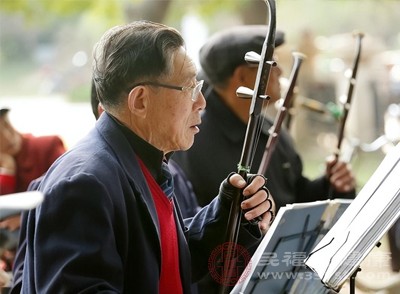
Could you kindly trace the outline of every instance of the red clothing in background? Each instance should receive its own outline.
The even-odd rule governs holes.
[[[15,158],[17,167],[16,178],[16,192],[22,192],[26,191],[28,186],[31,181],[43,175],[56,159],[66,151],[65,147],[60,137],[56,136],[40,136],[36,137],[30,134],[23,134],[22,148]]]
[[[4,174],[0,174],[0,195],[10,194],[15,192],[16,183],[15,176],[13,175]]]

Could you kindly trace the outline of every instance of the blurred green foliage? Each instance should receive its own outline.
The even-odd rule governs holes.
[[[0,0],[0,10],[4,13],[16,13],[21,15],[30,23],[45,25],[51,23],[56,18],[64,18],[70,16],[86,14],[102,19],[106,22],[112,23],[119,22],[123,19],[123,3],[132,1],[98,0],[59,0],[55,1],[51,0],[37,0],[33,1],[27,0]]]
[[[199,16],[211,33],[224,26],[229,26],[236,22],[253,23],[267,23],[266,8],[260,0],[103,0],[0,0],[0,96],[48,95],[61,90],[71,102],[87,102],[90,96],[91,48],[107,28],[115,25],[141,18],[161,21],[180,29],[183,17],[188,14]],[[390,48],[400,48],[400,36],[398,27],[400,16],[400,1],[387,0],[276,0],[277,10],[277,27],[285,31],[287,43],[298,44],[304,29],[309,28],[317,35],[328,35],[348,32],[354,29],[360,29],[369,34],[377,36]],[[305,175],[312,177],[322,174],[324,167],[323,158],[329,154],[314,142],[315,138],[304,136],[307,141],[301,149],[305,165]],[[366,182],[383,157],[380,152],[374,153],[360,153],[352,160],[360,188]],[[80,68],[73,67],[70,60],[77,51],[84,51],[88,57],[88,63]],[[161,13],[155,7],[161,7]]]
[[[0,66],[7,69],[21,67],[21,69],[2,71],[0,75],[0,86],[6,94],[9,80],[14,80],[14,89],[10,88],[10,92],[21,89],[29,89],[35,93],[35,84],[22,81],[23,87],[19,87],[20,79],[29,79],[39,75],[37,71],[44,65],[51,68],[51,74],[58,74],[66,78],[75,78],[70,67],[73,54],[81,50],[85,51],[89,60],[88,65],[80,70],[87,72],[87,80],[76,81],[70,90],[90,81],[90,60],[92,47],[105,30],[112,26],[141,18],[154,20],[162,18],[164,23],[181,29],[183,17],[188,14],[198,16],[206,25],[209,33],[239,22],[250,23],[267,23],[267,10],[262,0],[101,0],[0,0]],[[399,1],[387,0],[332,0],[328,1],[316,0],[276,0],[277,12],[277,26],[285,31],[287,44],[298,44],[304,29],[311,28],[317,36],[348,32],[353,29],[358,28],[377,36],[393,48],[400,45],[400,39],[396,23],[400,17]],[[20,75],[25,72],[25,76]]]

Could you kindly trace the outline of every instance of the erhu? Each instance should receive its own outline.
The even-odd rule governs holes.
[[[357,40],[357,50],[350,79],[349,81],[349,85],[346,100],[343,106],[343,112],[340,118],[336,149],[334,152],[336,159],[339,157],[342,143],[344,137],[344,133],[346,122],[350,109],[353,93],[354,88],[356,81],[356,77],[359,63],[361,55],[361,42],[364,35],[359,32],[353,33]]]
[[[268,168],[273,151],[275,148],[281,128],[283,122],[291,106],[297,79],[301,64],[305,57],[305,55],[299,52],[294,52],[292,53],[294,60],[289,80],[289,86],[284,97],[283,103],[280,107],[276,116],[272,127],[270,128],[268,140],[266,144],[263,156],[258,171],[259,174],[265,174]]]
[[[349,85],[346,100],[343,104],[343,108],[341,117],[339,119],[339,128],[338,132],[336,149],[334,151],[334,156],[336,161],[338,160],[341,152],[341,148],[344,136],[345,127],[348,115],[351,105],[354,87],[356,82],[356,77],[361,54],[362,43],[363,33],[356,32],[352,34],[356,37],[357,41],[356,55],[354,61],[350,79],[349,80]],[[332,200],[333,194],[333,188],[331,184],[329,191],[328,198]]]
[[[273,56],[275,45],[276,21],[276,9],[274,0],[263,0],[269,8],[269,28],[261,51],[260,59],[255,59],[256,53],[252,52],[246,53],[245,60],[250,63],[258,62],[258,68],[254,90],[252,94],[252,100],[249,112],[249,117],[241,157],[238,166],[238,172],[245,180],[250,171],[259,136],[261,132],[262,120],[262,108],[264,101],[270,99],[265,93],[268,85],[269,77],[272,67],[277,64],[273,61]],[[224,294],[228,292],[233,271],[234,252],[236,251],[238,236],[241,220],[242,211],[240,205],[243,200],[242,191],[238,188],[231,204],[225,240],[226,240],[227,249],[223,259],[223,279],[221,284],[220,293]]]

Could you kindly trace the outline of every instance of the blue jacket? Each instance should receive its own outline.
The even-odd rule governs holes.
[[[134,151],[115,121],[106,113],[97,122],[95,128],[72,149],[57,160],[49,170],[39,185],[39,190],[45,194],[45,199],[42,204],[28,214],[22,229],[26,235],[20,248],[24,257],[23,265],[15,266],[21,270],[22,276],[18,277],[12,293],[17,293],[22,284],[22,293],[158,293],[160,269],[160,239],[157,215],[150,191],[136,159]],[[176,219],[179,242],[180,270],[184,293],[190,293],[190,284],[206,274],[209,256],[218,245],[222,244],[229,211],[229,203],[221,197],[216,197],[209,205],[204,207],[194,218],[183,220],[176,204]],[[260,241],[262,235],[253,227],[240,231],[240,240],[251,246]]]

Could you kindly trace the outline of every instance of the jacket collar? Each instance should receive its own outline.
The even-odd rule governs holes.
[[[138,141],[134,139],[135,136],[131,138],[125,136],[124,131],[115,119],[113,119],[108,113],[103,113],[97,122],[95,127],[113,151],[129,180],[133,189],[140,194],[147,207],[154,226],[156,230],[160,243],[160,232],[158,226],[158,219],[156,209],[148,186],[137,159],[135,149],[135,148],[131,145]],[[190,265],[186,261],[190,260],[190,254],[187,245],[184,231],[186,230],[179,212],[177,212],[177,206],[174,200],[174,202],[178,236],[180,246],[181,266],[182,276],[184,283],[185,293],[189,293],[190,284],[188,282],[191,276],[186,273],[190,272]],[[161,167],[162,156],[158,156],[159,168]]]
[[[131,145],[128,139],[124,134],[120,126],[108,113],[104,112],[97,121],[95,127],[113,151],[118,161],[128,178],[133,189],[140,194],[148,209],[155,228],[159,237],[160,234],[157,223],[158,223],[157,213],[154,205],[150,191],[137,159],[137,155]]]

